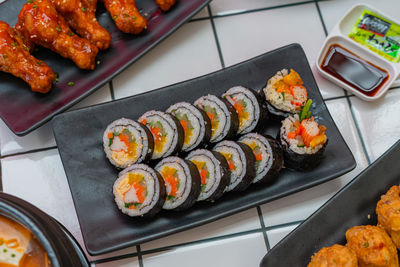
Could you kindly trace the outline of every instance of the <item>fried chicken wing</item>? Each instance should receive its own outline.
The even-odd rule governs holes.
[[[356,253],[360,267],[399,267],[397,252],[397,249],[388,235],[382,228],[375,226],[367,225],[365,226],[356,226],[349,229],[346,233],[347,247]]]
[[[147,27],[147,23],[146,19],[142,16],[137,8],[134,0],[102,0],[106,8],[110,14],[116,25],[118,29],[125,33],[138,34],[143,31]]]
[[[400,249],[400,186],[392,186],[386,194],[382,195],[380,200],[377,204],[376,210],[378,221],[378,225],[385,229],[391,237],[396,247]]]
[[[10,27],[7,23],[0,21],[0,69],[1,71],[10,73],[15,76],[21,78],[30,85],[33,92],[47,93],[51,88],[55,75],[51,68],[46,63],[35,58],[29,52],[29,48],[18,35],[14,29]]]
[[[358,267],[358,263],[356,254],[352,251],[346,247],[341,245],[336,244],[330,247],[325,247],[313,255],[310,262],[307,267]]]
[[[167,11],[175,4],[175,0],[156,0],[157,5],[162,9],[160,10]]]
[[[98,52],[98,48],[89,41],[79,37],[72,32],[67,23],[58,13],[50,0],[36,0],[33,2],[25,4],[24,5],[18,16],[18,21],[15,29],[22,33],[26,38],[34,43],[50,49],[64,57],[72,60],[80,69],[89,69],[93,70],[95,66],[95,58]]]
[[[82,37],[87,39],[97,46],[99,49],[103,50],[108,48],[111,42],[111,36],[109,32],[99,24],[95,16],[95,13],[97,4],[97,0],[51,0],[57,10],[64,18],[73,29]]]

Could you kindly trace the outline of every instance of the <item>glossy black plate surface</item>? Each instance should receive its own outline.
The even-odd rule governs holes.
[[[355,161],[325,106],[303,50],[299,44],[292,44],[257,57],[229,68],[194,79],[139,95],[59,115],[53,119],[53,128],[64,167],[69,183],[82,231],[89,253],[95,255],[137,244],[201,225],[255,206],[327,181],[347,172],[355,167]],[[283,68],[293,68],[298,71],[308,89],[310,98],[314,99],[313,110],[317,119],[328,128],[327,134],[329,141],[322,164],[314,170],[309,172],[282,171],[277,182],[268,187],[252,186],[243,193],[228,193],[214,203],[198,203],[189,210],[182,212],[161,212],[153,218],[145,221],[134,219],[120,213],[113,201],[112,186],[117,176],[117,170],[109,163],[104,154],[102,144],[102,134],[108,124],[121,117],[136,119],[143,113],[152,109],[165,110],[172,104],[182,101],[192,102],[201,96],[209,93],[219,95],[235,85],[241,85],[258,90],[262,88],[270,77]],[[277,122],[265,121],[265,132],[275,137],[280,126]]]
[[[260,266],[265,267],[288,266],[307,266],[312,255],[323,247],[331,246],[336,243],[344,245],[346,243],[345,236],[345,232],[350,228],[357,225],[365,225],[369,224],[376,225],[377,221],[375,211],[376,205],[382,195],[386,193],[392,185],[399,185],[400,181],[400,165],[398,164],[400,157],[400,140],[394,146],[354,179],[304,222],[274,247],[263,259]]]
[[[148,19],[148,29],[140,35],[131,35],[120,32],[102,4],[98,4],[98,8],[96,16],[100,24],[106,28],[112,36],[111,46],[108,50],[100,52],[96,58],[99,63],[94,71],[81,70],[76,67],[71,60],[66,59],[45,48],[39,48],[38,52],[34,52],[34,56],[46,62],[59,76],[59,82],[54,84],[51,92],[45,94],[33,93],[25,82],[7,73],[0,72],[0,116],[9,128],[17,135],[24,135],[40,126],[57,114],[65,110],[81,100],[110,80],[146,53],[178,28],[206,5],[211,0],[178,0],[176,5],[169,11],[165,13],[161,12],[154,0],[136,0],[137,5],[143,15]],[[26,0],[8,0],[0,5],[0,20],[7,22],[12,26],[16,24],[18,14]],[[70,81],[75,82],[73,87],[67,86]]]

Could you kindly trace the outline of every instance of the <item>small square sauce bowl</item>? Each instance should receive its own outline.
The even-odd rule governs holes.
[[[382,43],[382,49],[386,49],[388,46],[396,48],[398,43],[400,43],[400,30],[398,38],[385,37],[387,32],[392,29],[390,25],[394,25],[396,32],[400,27],[400,23],[372,7],[365,4],[360,4],[353,7],[335,26],[328,36],[323,45],[316,62],[317,68],[322,75],[329,80],[337,84],[362,99],[368,101],[372,101],[377,99],[384,95],[387,90],[394,84],[399,84],[400,64],[396,59],[391,58],[382,52],[375,52],[379,49],[374,50],[356,41],[349,36],[355,26],[363,30],[362,37],[368,39],[368,42]],[[366,9],[368,13],[364,13]]]

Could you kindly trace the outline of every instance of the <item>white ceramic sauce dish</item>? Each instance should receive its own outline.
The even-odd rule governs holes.
[[[347,36],[349,34],[364,10],[368,10],[373,12],[377,15],[399,25],[400,23],[367,4],[360,4],[353,7],[335,26],[329,34],[323,45],[316,62],[317,68],[322,75],[329,80],[337,84],[341,87],[349,91],[360,98],[367,101],[372,101],[382,97],[391,86],[400,85],[400,63],[395,63],[388,60]],[[326,71],[321,67],[332,45],[337,45],[345,49],[367,62],[371,63],[377,67],[386,71],[389,76],[379,87],[379,88],[374,95],[369,95],[344,82]]]

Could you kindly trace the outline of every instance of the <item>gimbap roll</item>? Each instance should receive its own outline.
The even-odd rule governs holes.
[[[153,137],[149,130],[138,122],[125,118],[121,118],[111,123],[106,129],[103,135],[103,146],[107,157],[113,165],[119,168],[125,168],[133,164],[142,162],[149,159],[152,155],[154,144]]]
[[[161,210],[165,200],[165,191],[166,193],[164,182],[158,172],[144,164],[135,164],[120,172],[117,179],[114,184],[113,188],[113,192],[117,206],[123,213],[133,217],[138,216],[144,216],[148,217],[152,216]]]
[[[261,125],[268,117],[268,112],[266,107],[262,102],[259,95],[252,90],[246,88],[241,86],[235,86],[230,89],[221,96],[228,101],[235,109],[238,115],[239,123],[238,134],[245,134],[251,132]]]
[[[194,105],[201,109],[205,111],[211,122],[211,128],[212,130],[210,142],[215,143],[220,141],[225,138],[229,138],[234,137],[237,131],[239,124],[237,113],[230,103],[225,100],[214,95],[209,95],[201,97],[195,101]]]
[[[277,72],[277,74],[268,80],[267,84],[263,91],[266,100],[268,111],[272,114],[277,118],[281,119],[286,117],[299,111],[306,102],[308,98],[307,90],[303,85],[303,81],[297,72],[292,69],[291,68],[290,72],[286,69]]]
[[[154,142],[154,148],[153,153],[151,159],[158,159],[162,157],[166,157],[175,153],[181,150],[183,144],[184,138],[184,132],[182,127],[179,122],[175,117],[170,114],[164,112],[151,110],[145,113],[139,118],[139,122],[148,127],[151,132],[153,136]]]
[[[230,184],[227,186],[226,191],[242,191],[246,189],[253,181],[256,175],[255,164],[255,157],[250,147],[242,143],[237,142],[233,141],[226,140],[216,144],[213,150],[223,155],[227,161],[229,168],[231,172],[230,177]]]
[[[185,102],[181,102],[173,105],[168,108],[167,112],[172,114],[178,119],[184,130],[184,141],[182,149],[184,151],[188,151],[192,150],[197,147],[202,143],[206,143],[210,140],[211,136],[211,124],[210,120],[204,111],[196,107],[189,103]]]
[[[293,169],[300,170],[300,171],[313,169],[321,162],[323,153],[326,147],[328,140],[325,133],[326,127],[318,124],[310,114],[309,109],[312,101],[308,100],[302,111],[298,114],[290,116],[282,121],[282,125],[280,129],[280,140],[284,153],[284,160],[285,166]]]
[[[230,172],[228,164],[225,158],[220,154],[216,152],[211,151],[204,149],[198,149],[193,151],[185,158],[195,164],[197,168],[201,178],[201,191],[197,201],[207,200],[205,201],[215,201],[223,195],[225,188],[229,185],[230,181]]]
[[[253,183],[268,183],[272,181],[279,173],[283,166],[283,154],[282,149],[278,141],[277,141],[271,137],[262,135],[257,133],[250,133],[243,136],[238,141],[249,146],[252,150],[256,160],[256,176],[253,181]]]
[[[179,211],[190,208],[196,201],[200,193],[201,181],[199,173],[196,167],[192,162],[184,160],[178,157],[173,156],[162,159],[155,168],[161,175],[164,180],[166,188],[166,199],[162,209]]]

